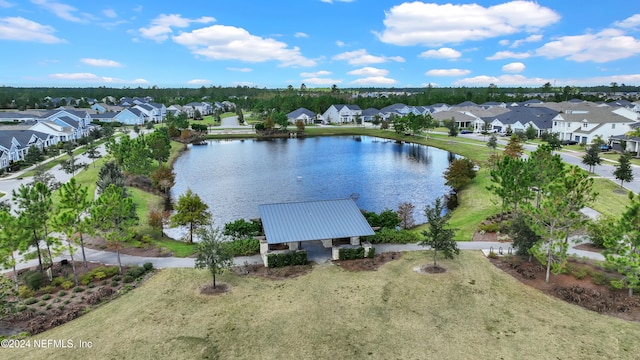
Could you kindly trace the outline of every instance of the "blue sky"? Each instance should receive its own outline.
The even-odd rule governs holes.
[[[548,82],[558,87],[619,84],[640,85],[640,0],[565,0],[511,1],[481,0],[474,2],[359,0],[252,0],[164,1],[0,0],[0,40],[3,68],[0,74],[0,86],[80,87],[187,87],[244,85],[270,88],[299,87],[303,83],[308,87],[422,87],[431,84],[435,86],[510,86],[539,87]]]

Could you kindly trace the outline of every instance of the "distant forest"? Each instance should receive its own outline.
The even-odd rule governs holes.
[[[274,111],[289,112],[301,107],[320,113],[325,111],[331,104],[355,104],[364,109],[373,107],[379,109],[399,102],[408,105],[430,105],[438,103],[453,105],[468,101],[480,104],[491,101],[496,102],[518,102],[533,99],[558,102],[574,99],[594,101],[610,101],[622,99],[633,101],[638,100],[637,95],[640,91],[640,87],[614,83],[607,86],[583,87],[553,87],[548,83],[538,88],[512,88],[492,86],[486,87],[466,87],[446,88],[436,87],[414,88],[339,88],[335,85],[330,88],[308,88],[303,84],[299,87],[290,86],[284,89],[272,89],[241,86],[233,87],[169,88],[148,87],[124,88],[94,87],[88,88],[54,88],[0,87],[0,108],[20,110],[37,109],[45,109],[52,106],[44,98],[69,97],[76,99],[88,98],[100,101],[109,96],[118,99],[125,97],[152,97],[154,102],[162,103],[168,106],[172,104],[182,105],[196,101],[231,101],[247,111]],[[90,107],[86,101],[82,101],[79,107]],[[374,93],[379,94],[388,93],[384,96],[367,96]]]

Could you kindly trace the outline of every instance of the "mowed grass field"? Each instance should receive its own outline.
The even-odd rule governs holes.
[[[640,350],[640,324],[597,314],[547,296],[522,284],[489,263],[480,252],[464,252],[455,260],[440,261],[449,270],[443,274],[420,274],[413,271],[414,267],[430,263],[432,252],[408,252],[400,259],[387,264],[375,272],[348,272],[337,266],[329,264],[318,265],[309,273],[294,279],[278,281],[227,274],[221,279],[232,287],[230,292],[217,296],[200,295],[198,288],[210,281],[210,276],[205,270],[185,269],[165,269],[137,289],[71,322],[36,336],[32,339],[67,339],[91,341],[91,349],[20,349],[0,351],[2,359],[36,359],[53,358],[78,359],[430,359],[636,359]]]

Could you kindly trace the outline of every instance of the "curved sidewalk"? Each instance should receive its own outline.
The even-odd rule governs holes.
[[[161,257],[144,257],[121,254],[121,261],[123,265],[142,265],[148,262],[152,263],[154,267],[159,269],[166,268],[195,268],[195,258]],[[460,250],[470,251],[477,251],[493,249],[497,252],[500,247],[506,252],[512,243],[494,242],[458,242],[458,246]],[[113,265],[117,265],[117,255],[113,252],[85,248],[87,261]],[[429,250],[429,248],[416,244],[378,244],[374,246],[378,253],[384,252],[411,251]],[[330,261],[331,257],[331,249],[322,249],[322,246],[305,245],[304,249],[308,251],[308,260],[318,263],[324,263]],[[261,255],[234,257],[234,265],[239,266],[247,264],[258,264],[263,265]],[[569,250],[569,254],[588,258],[593,260],[604,261],[602,254],[594,252],[579,250],[572,247]],[[27,268],[38,266],[37,258],[29,261],[17,264],[16,269],[20,270]],[[62,255],[55,258],[53,262],[58,262],[63,259],[69,259],[69,255]],[[77,261],[81,260],[81,254],[78,250],[73,257]],[[10,273],[11,269],[1,271]]]

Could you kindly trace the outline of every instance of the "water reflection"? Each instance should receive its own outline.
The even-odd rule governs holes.
[[[356,202],[360,208],[378,212],[387,208],[394,209],[402,202],[412,202],[416,208],[415,215],[417,222],[424,222],[423,208],[448,191],[442,175],[449,164],[450,153],[430,147],[364,136],[343,136],[288,139],[251,140],[224,140],[208,141],[207,146],[193,146],[175,162],[176,182],[171,194],[175,200],[189,187],[208,204],[218,226],[240,218],[248,219],[258,217],[258,204],[270,203],[346,198],[353,194],[359,194]]]

